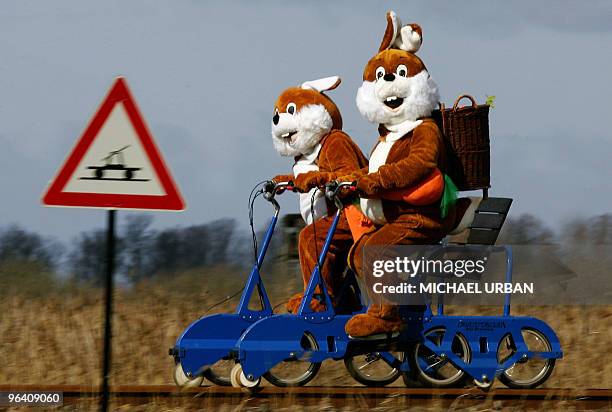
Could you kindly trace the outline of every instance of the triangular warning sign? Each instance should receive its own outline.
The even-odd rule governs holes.
[[[43,204],[53,206],[83,207],[129,209],[184,210],[185,204],[173,179],[149,131],[124,78],[118,77],[108,94],[48,188],[43,198]]]

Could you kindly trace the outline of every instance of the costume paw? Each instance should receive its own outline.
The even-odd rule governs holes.
[[[327,178],[324,173],[316,172],[308,172],[297,176],[294,181],[294,184],[297,189],[302,192],[307,192],[311,189],[322,185],[326,182]]]
[[[388,333],[392,336],[400,331],[401,327],[401,320],[399,317],[390,319],[383,319],[366,313],[353,316],[345,325],[345,332],[352,338],[363,338],[375,335],[380,335],[384,338]]]
[[[285,175],[281,174],[274,177],[273,180],[277,183],[286,182],[294,180],[294,179],[293,175]]]
[[[286,308],[289,313],[296,313],[299,308],[300,305],[303,297],[303,293],[299,293],[297,294],[296,294],[290,298],[286,305]]]
[[[303,293],[298,293],[289,299],[286,305],[287,311],[293,314],[297,313],[301,304],[303,297]],[[313,298],[310,303],[310,309],[314,312],[322,312],[326,309],[325,305],[321,303],[316,299]]]
[[[379,180],[377,175],[373,175],[369,174],[371,175],[366,175],[362,177],[357,180],[357,189],[362,193],[367,196],[373,196],[379,193],[381,188],[380,185]]]

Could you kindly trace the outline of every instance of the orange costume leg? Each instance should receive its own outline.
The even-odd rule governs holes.
[[[343,214],[340,219],[323,266],[320,271],[332,301],[338,296],[343,280],[344,271],[347,265],[348,252],[353,244],[353,239],[346,219]],[[305,290],[318,260],[318,255],[322,249],[329,229],[333,221],[334,216],[321,218],[313,224],[306,226],[299,234],[299,255],[303,281]],[[296,313],[302,300],[303,292],[293,296],[287,303],[287,310],[292,313]],[[322,311],[326,308],[314,299],[311,303],[311,308],[316,311]]]
[[[363,249],[367,246],[379,246],[422,244],[433,244],[439,242],[445,235],[443,225],[439,218],[418,214],[401,215],[395,222],[385,224],[376,230],[365,235],[355,244],[350,253],[350,263],[358,275],[366,280],[365,284],[372,284],[372,273],[363,269]],[[400,317],[398,305],[384,301],[380,295],[375,295],[368,289],[367,293],[372,303],[366,313],[353,316],[345,326],[346,333],[352,337],[364,337],[373,335],[397,332],[401,329],[402,323]]]

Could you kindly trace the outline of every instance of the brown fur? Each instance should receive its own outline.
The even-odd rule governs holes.
[[[348,135],[341,131],[336,130],[332,130],[327,136],[322,139],[323,146],[319,155],[319,171],[315,171],[299,175],[295,180],[295,184],[298,189],[305,192],[314,187],[320,186],[348,172],[353,173],[362,168],[367,167],[367,160],[359,148]]]
[[[395,30],[390,12],[387,12],[386,18],[387,20],[387,26],[383,38],[379,47],[379,51],[385,50],[389,48],[393,42],[395,38]]]
[[[422,29],[419,25],[415,23],[412,23],[408,25],[411,26],[413,30],[414,31],[418,33],[421,38],[421,43],[423,40],[423,36]]]
[[[292,102],[296,104],[297,112],[306,105],[317,104],[323,105],[331,116],[333,123],[333,129],[342,130],[342,118],[339,110],[333,101],[329,97],[322,93],[311,89],[303,89],[299,87],[292,87],[283,91],[276,101],[274,110],[280,113],[286,112],[288,104]]]
[[[445,171],[445,148],[441,133],[435,122],[431,119],[424,119],[423,123],[393,145],[387,158],[387,163],[379,168],[378,172],[367,174],[358,180],[358,189],[363,193],[364,197],[379,197],[381,193],[386,190],[399,189],[413,186],[428,176],[436,167]],[[396,220],[400,215],[408,213],[420,213],[435,214],[439,212],[439,203],[426,206],[415,206],[399,201],[383,200],[383,206],[385,215],[388,221]]]
[[[437,167],[444,171],[444,147],[440,131],[433,120],[426,118],[423,123],[393,145],[387,158],[387,163],[379,168],[378,172],[369,174],[363,169],[343,179],[352,179],[363,173],[358,179],[358,188],[365,197],[378,197],[383,190],[409,187],[419,182],[430,173],[433,168]],[[388,223],[365,235],[354,245],[350,252],[349,263],[360,277],[372,276],[363,266],[363,248],[367,246],[384,246],[402,244],[429,244],[439,242],[446,234],[456,219],[453,212],[444,220],[440,217],[439,203],[426,206],[415,206],[399,201],[383,200],[383,210]],[[374,306],[374,310],[368,309],[367,314],[361,315],[347,323],[346,332],[353,337],[361,337],[379,333],[396,331],[399,319],[375,320],[382,313]],[[379,304],[388,309],[386,313],[390,314],[397,313],[391,304],[380,301]],[[372,294],[368,287],[369,298],[374,302],[381,297]],[[373,282],[367,282],[370,286]]]
[[[343,180],[353,180],[357,177],[357,188],[364,198],[381,198],[382,191],[406,188],[416,185],[425,178],[436,168],[445,171],[445,148],[441,133],[435,122],[430,118],[425,118],[421,124],[394,143],[386,159],[386,163],[379,168],[377,172],[371,173],[365,168],[341,178]],[[362,236],[349,252],[349,263],[360,277],[373,276],[363,265],[363,248],[367,246],[381,246],[419,244],[429,244],[439,242],[446,234],[449,228],[454,222],[454,213],[444,221],[440,216],[439,203],[426,206],[416,206],[400,201],[384,200],[382,202],[383,210],[387,223]],[[376,69],[382,66],[386,73],[397,73],[398,66],[402,64],[407,67],[407,76],[411,77],[426,69],[424,63],[413,53],[392,48],[394,35],[393,20],[388,12],[387,17],[387,26],[379,52],[368,61],[363,73],[363,80],[372,82],[376,80]],[[401,322],[397,305],[382,300],[380,296],[374,295],[368,286],[367,291],[373,303],[365,314],[355,316],[344,326],[348,335],[359,337],[400,330]],[[380,124],[379,129],[379,140],[384,140],[387,130]],[[422,37],[422,29],[417,25],[410,26]]]
[[[427,244],[439,242],[447,232],[446,228],[439,216],[414,213],[407,213],[399,216],[395,221],[385,224],[377,230],[363,235],[350,251],[349,262],[359,276],[365,278],[365,282],[369,287],[375,282],[372,273],[363,266],[364,257],[363,252],[366,247],[374,246],[378,247],[396,245]],[[353,317],[345,326],[346,333],[354,337],[363,337],[378,333],[398,331],[401,324],[397,305],[385,301],[378,295],[374,295],[368,286],[367,291],[373,304],[369,307],[367,313]]]
[[[346,133],[341,130],[342,120],[339,110],[333,101],[323,93],[313,90],[294,87],[286,90],[279,96],[275,104],[275,111],[285,112],[289,103],[295,103],[297,111],[308,104],[320,104],[324,106],[332,118],[333,128],[320,142],[322,146],[318,156],[317,164],[320,170],[301,174],[296,178],[292,175],[279,175],[273,179],[277,181],[287,181],[292,180],[298,189],[305,192],[312,187],[328,182],[333,174],[347,174],[367,166],[367,160],[359,148]],[[321,269],[321,273],[330,295],[334,301],[338,294],[342,281],[342,276],[346,267],[348,252],[353,243],[352,236],[346,218],[342,215],[324,265]],[[322,249],[326,234],[332,222],[332,217],[326,217],[305,228],[300,233],[299,242],[300,265],[305,288],[318,259],[317,253]],[[287,304],[287,309],[291,312],[295,312],[301,303],[302,294],[297,294],[291,298]],[[324,306],[314,300],[310,304],[311,310],[318,311],[324,310]],[[335,210],[334,206],[328,201],[328,210],[331,216]],[[337,87],[339,81],[331,89]]]
[[[372,81],[376,80],[376,69],[381,66],[384,67],[386,73],[395,73],[397,68],[400,64],[404,64],[408,70],[408,76],[413,76],[419,73],[426,68],[421,59],[414,54],[396,49],[388,49],[379,53],[368,62],[363,73],[363,81]]]
[[[339,130],[332,130],[327,136],[322,139],[322,146],[318,159],[319,171],[302,174],[295,179],[295,185],[304,191],[310,190],[310,182],[316,181],[327,182],[331,176],[353,172],[367,165],[367,160],[361,151],[348,135]],[[321,272],[331,298],[337,297],[340,288],[349,250],[353,244],[353,240],[347,220],[343,214],[340,219],[326,259]],[[317,261],[318,255],[323,246],[325,237],[333,219],[331,215],[336,209],[328,202],[329,216],[307,226],[300,233],[299,240],[300,264],[305,288]],[[294,304],[286,306],[295,312]]]
[[[367,313],[353,316],[347,323],[345,327],[349,336],[358,338],[382,333],[397,332],[401,330],[402,324],[397,306],[389,305],[372,304],[368,309]],[[354,332],[349,333],[348,331]]]

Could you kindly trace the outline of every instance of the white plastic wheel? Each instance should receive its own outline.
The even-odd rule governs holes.
[[[261,377],[254,380],[249,380],[245,375],[242,369],[241,364],[237,363],[232,369],[230,375],[230,380],[233,387],[252,389],[257,388],[261,382]]]
[[[493,383],[493,381],[481,381],[474,379],[474,384],[479,388],[486,391],[487,390],[488,390],[492,387]]]
[[[232,387],[240,388],[241,387],[240,382],[240,375],[242,372],[242,368],[240,364],[236,363],[232,368],[230,372],[230,382]]]
[[[185,374],[183,369],[181,363],[177,363],[174,370],[173,376],[175,384],[179,387],[197,387],[201,385],[203,381],[202,375],[192,379]]]

